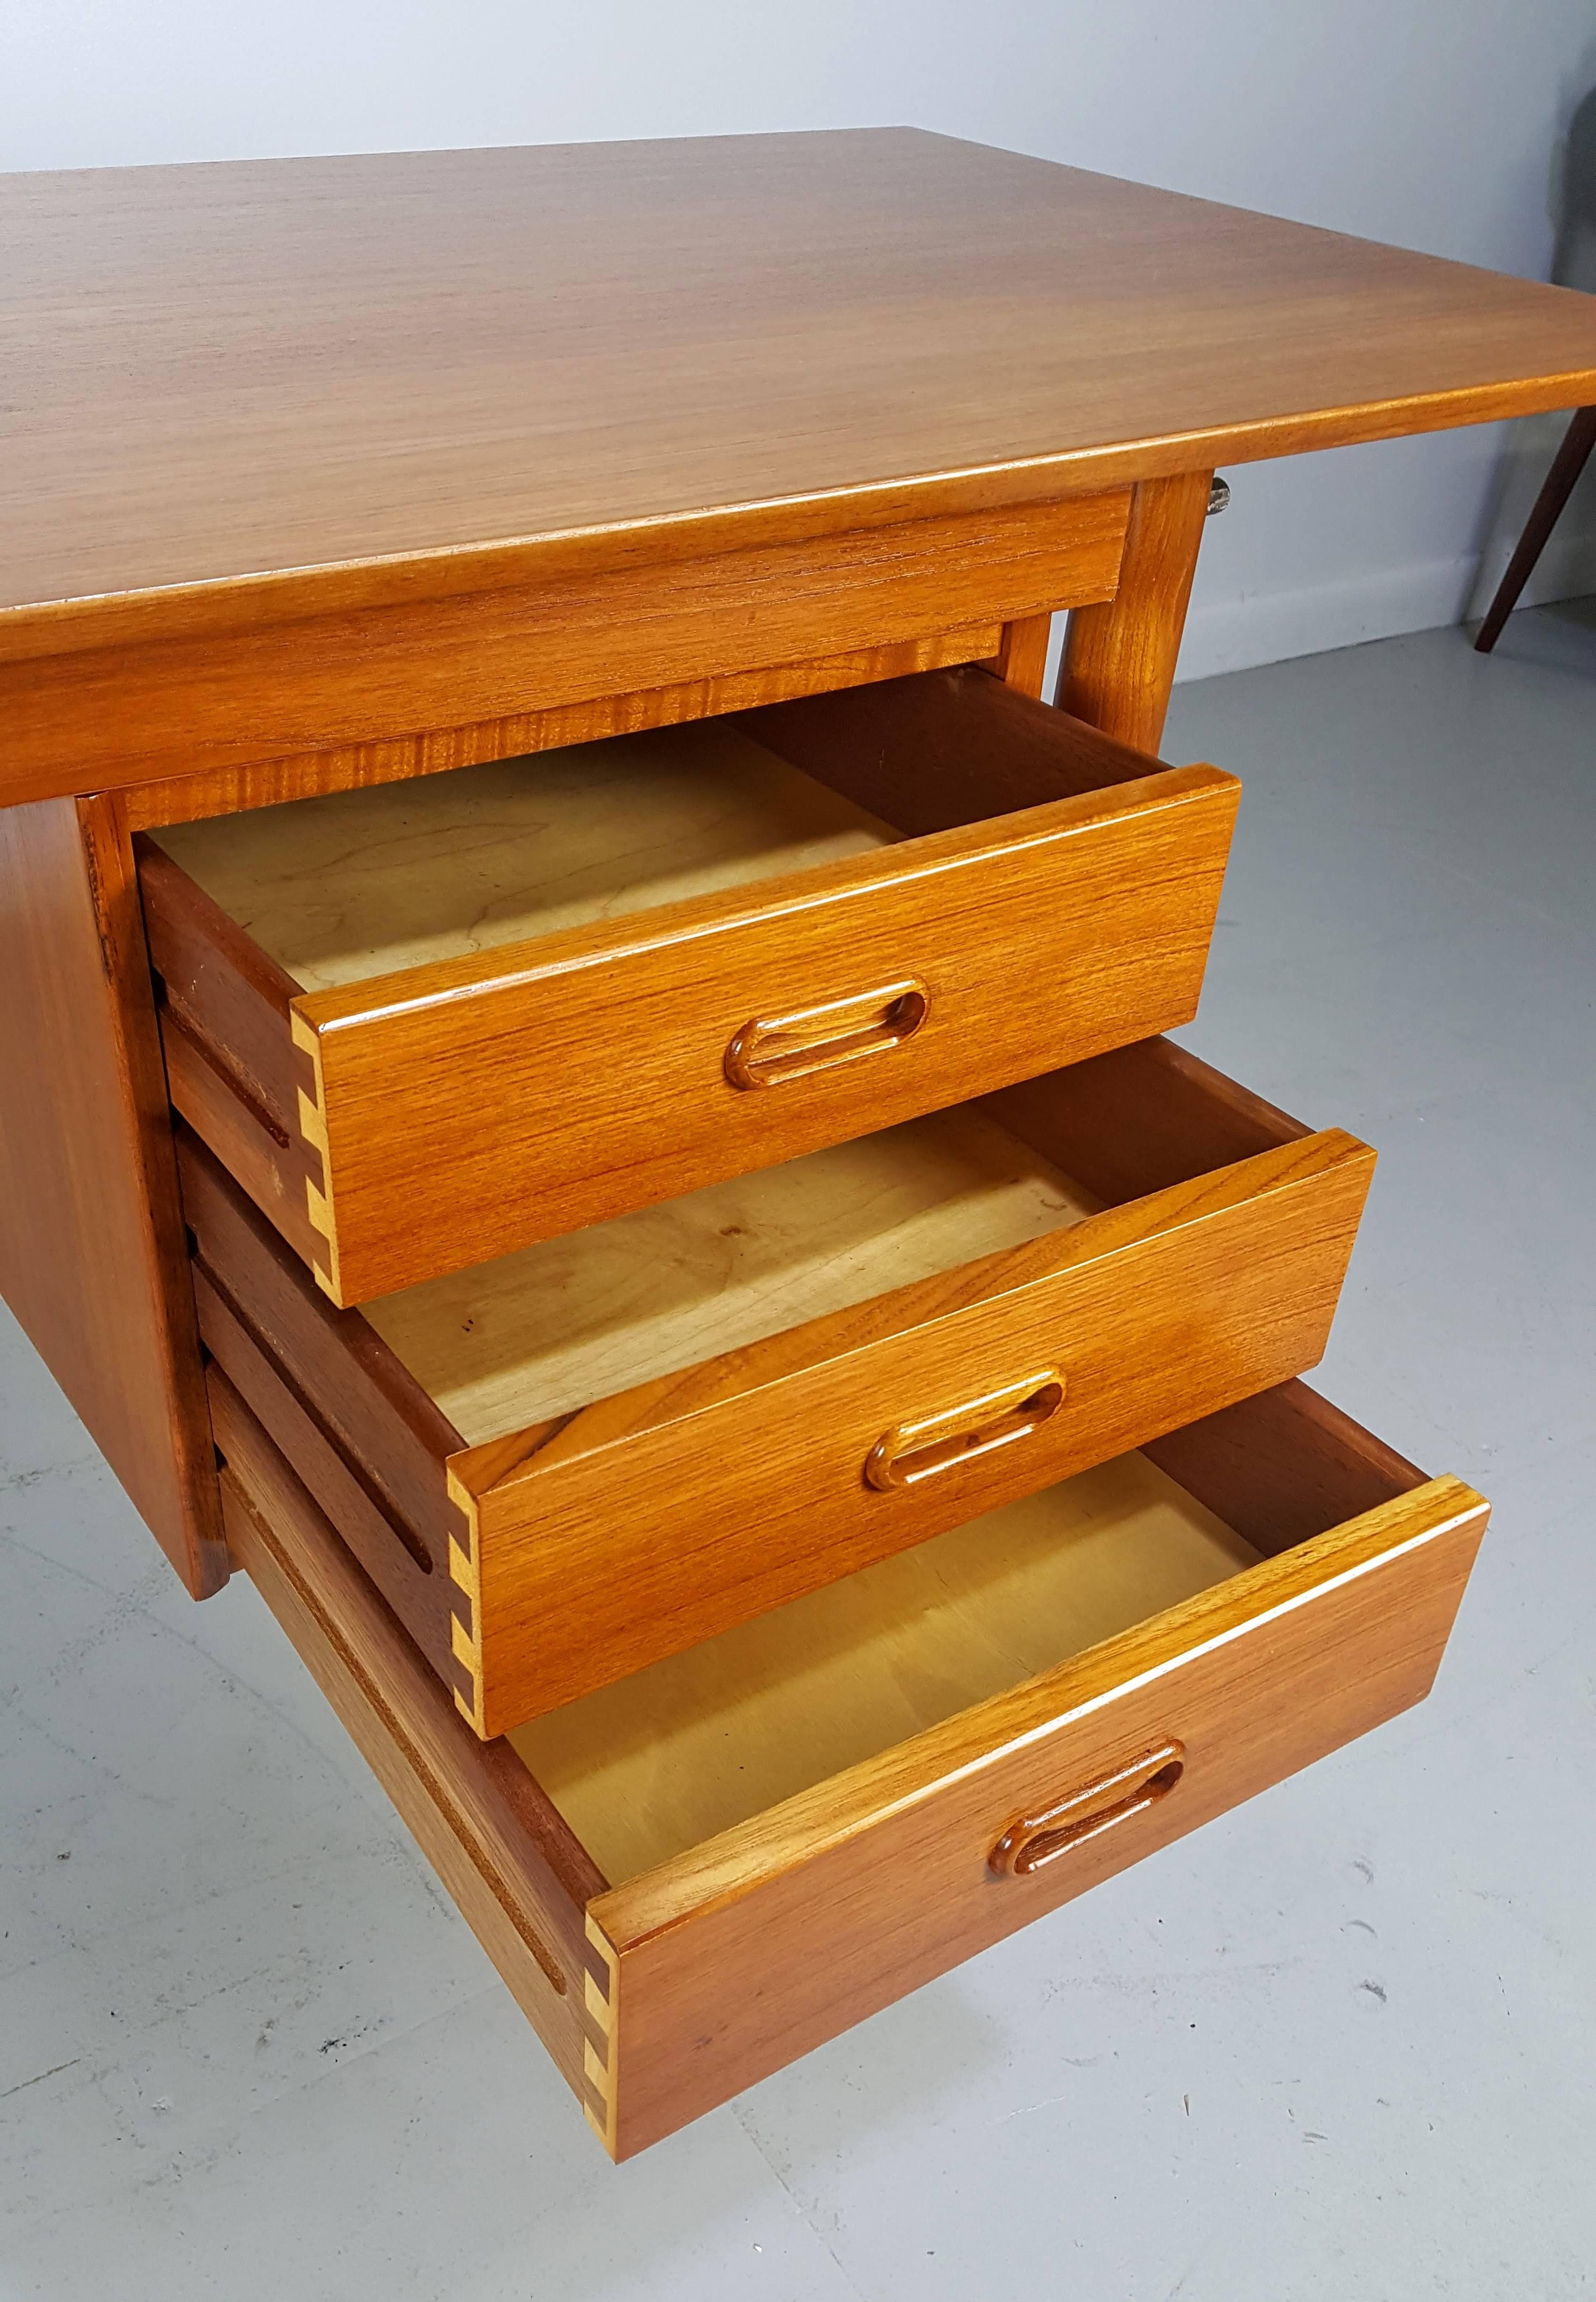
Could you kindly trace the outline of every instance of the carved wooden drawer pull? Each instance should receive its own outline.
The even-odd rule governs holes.
[[[907,979],[775,1018],[750,1020],[734,1037],[725,1056],[725,1074],[734,1087],[744,1089],[772,1086],[888,1050],[907,1041],[920,1028],[928,1012],[928,994],[920,981]]]
[[[1023,1877],[1033,1873],[1113,1827],[1147,1811],[1175,1789],[1184,1772],[1184,1746],[1171,1738],[1110,1775],[1101,1778],[1040,1814],[1018,1819],[997,1841],[988,1859],[990,1868],[998,1877]]]
[[[1065,1387],[1063,1374],[1045,1370],[937,1416],[895,1426],[881,1436],[866,1458],[863,1474],[869,1485],[885,1491],[905,1490],[935,1474],[1022,1439],[1048,1421],[1062,1404]]]

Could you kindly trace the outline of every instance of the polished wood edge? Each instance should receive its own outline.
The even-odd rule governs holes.
[[[493,995],[511,979],[525,984],[603,957],[646,953],[691,934],[715,932],[798,911],[866,886],[884,889],[943,867],[962,867],[977,858],[1001,856],[1173,807],[1217,803],[1233,809],[1240,788],[1236,778],[1208,766],[1163,769],[1130,782],[1053,801],[1023,811],[899,842],[863,854],[622,916],[575,926],[466,957],[438,961],[333,989],[301,995],[292,1002],[292,1015],[316,1035],[398,1006]]]
[[[1389,1500],[1215,1586],[1069,1661],[853,1768],[596,1898],[591,1914],[625,1961],[628,1953],[686,1920],[751,1893],[776,1871],[789,1869],[869,1828],[888,1804],[894,1813],[937,1792],[951,1775],[993,1763],[1022,1743],[1054,1734],[1124,1693],[1164,1673],[1468,1523],[1483,1531],[1490,1512],[1486,1500],[1455,1477],[1442,1476]]]
[[[1065,1225],[1022,1247],[995,1251],[959,1268],[957,1305],[949,1304],[947,1273],[908,1284],[839,1312],[831,1313],[606,1399],[591,1437],[583,1413],[552,1419],[454,1453],[448,1464],[450,1494],[470,1516],[476,1544],[481,1546],[483,1506],[492,1513],[491,1533],[504,1537],[530,1512],[526,1533],[535,1534],[535,1483],[556,1454],[560,1467],[613,1446],[625,1449],[646,1431],[711,1410],[715,1404],[869,1348],[882,1338],[920,1331],[977,1305],[1044,1284],[1062,1273],[1126,1254],[1148,1241],[1286,1192],[1311,1187],[1333,1172],[1373,1168],[1374,1151],[1341,1130],[1330,1130],[1292,1139],[1204,1176],[1199,1197],[1182,1181]]]
[[[766,670],[718,675],[460,727],[314,752],[247,766],[214,769],[130,787],[126,795],[129,821],[137,828],[154,828],[508,758],[720,716],[778,700],[846,688],[981,660],[1000,635],[1000,626],[987,624]]]

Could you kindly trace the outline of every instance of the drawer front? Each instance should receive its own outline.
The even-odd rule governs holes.
[[[1432,1681],[1488,1514],[1485,1503],[1454,1479],[1428,1480],[1297,1382],[1224,1411],[1147,1451],[1259,1548],[1295,1543],[1246,1572],[755,1817],[626,1884],[611,1886],[508,1742],[480,1743],[224,1374],[210,1377],[230,1545],[334,1706],[615,2156],[626,2157],[953,1965],[1424,1697]]]
[[[316,1275],[337,1301],[357,1302],[464,1264],[919,1114],[1181,1022],[1195,1013],[1231,835],[1236,787],[1198,770],[1145,802],[1067,802],[1033,811],[1035,828],[934,835],[905,862],[892,852],[721,905],[715,919],[644,915],[625,943],[577,931],[575,950],[490,980],[463,983],[450,968],[294,1002],[292,1032],[311,1069],[299,1123],[324,1160],[324,1189],[310,1205],[327,1245]]]
[[[869,854],[330,990],[306,993],[152,843],[144,842],[141,869],[173,1099],[340,1305],[366,1300],[546,1238],[893,1124],[1163,1030],[1196,1012],[1239,787],[1210,767],[1165,769],[974,672],[928,674],[854,705],[898,728],[891,777],[865,802],[913,836]],[[869,779],[869,744],[845,744],[827,718],[821,749],[851,788]],[[780,708],[778,749],[804,731],[803,705]]]
[[[600,1404],[550,1430],[466,1451],[449,1462],[449,1489],[468,1531],[449,1554],[478,1634],[455,1639],[479,1731],[491,1735],[727,1627],[1314,1365],[1323,1351],[1375,1159],[1367,1146],[1331,1130],[1088,1218],[1065,1230]]]
[[[627,2156],[912,1988],[1424,1697],[1432,1681],[1485,1521],[1485,1505],[1454,1479],[1416,1488],[794,1800],[594,1902],[589,1913],[592,1970],[607,2029],[601,2086],[606,2139],[617,2157]]]
[[[1088,496],[922,518],[629,567],[577,570],[550,580],[391,603],[165,641],[156,651],[138,643],[0,667],[7,731],[6,802],[275,760],[307,751],[408,738],[422,731],[462,731],[464,743],[500,721],[510,750],[527,713],[680,682],[699,682],[1109,600],[1117,585],[1130,502],[1128,489]]]

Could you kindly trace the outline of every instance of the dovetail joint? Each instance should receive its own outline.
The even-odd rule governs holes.
[[[451,1617],[451,1647],[454,1657],[470,1675],[472,1693],[470,1701],[457,1689],[456,1704],[480,1735],[486,1735],[481,1638],[481,1585],[478,1557],[479,1537],[476,1500],[449,1466],[446,1466],[448,1497],[465,1522],[469,1551],[451,1529],[448,1541],[448,1565],[450,1580],[466,1599],[470,1610],[470,1630],[457,1614]]]
[[[454,1700],[458,1710],[481,1739],[487,1740],[485,1722],[481,1708],[480,1684],[474,1682],[474,1701],[469,1701],[458,1686],[453,1689]]]
[[[314,1099],[301,1086],[297,1091],[297,1112],[301,1139],[319,1155],[323,1189],[307,1174],[306,1178],[307,1213],[310,1226],[325,1239],[328,1255],[327,1268],[313,1260],[313,1273],[319,1286],[337,1303],[342,1300],[338,1242],[330,1192],[331,1171],[320,1044],[317,1035],[298,1013],[290,1012],[290,1034],[294,1046],[309,1059],[315,1090]]]
[[[450,1578],[458,1587],[475,1602],[480,1599],[480,1582],[474,1560],[451,1532],[449,1537],[448,1547],[449,1571]]]
[[[601,2035],[601,2045],[585,2034],[584,2038],[582,2100],[584,2114],[612,2157],[617,2148],[617,2086],[618,1960],[615,1950],[590,1913],[585,1921],[585,1933],[604,1970],[606,1988],[590,1965],[584,1975],[584,2005],[591,2021]]]
[[[451,1617],[451,1651],[454,1659],[460,1664],[469,1676],[470,1698],[458,1686],[453,1690],[457,1707],[480,1736],[487,1738],[483,1697],[480,1647],[458,1617]]]

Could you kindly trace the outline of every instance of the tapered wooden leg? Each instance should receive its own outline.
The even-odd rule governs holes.
[[[1156,753],[1161,741],[1213,480],[1211,470],[1138,483],[1133,492],[1118,591],[1110,602],[1073,611],[1054,701],[1061,708],[1148,753]]]
[[[1533,571],[1567,501],[1596,444],[1596,405],[1579,409],[1573,418],[1475,641],[1476,651],[1490,653]]]
[[[0,1290],[190,1591],[202,1597],[227,1580],[228,1564],[160,1050],[130,847],[118,799],[51,800],[0,811]]]

